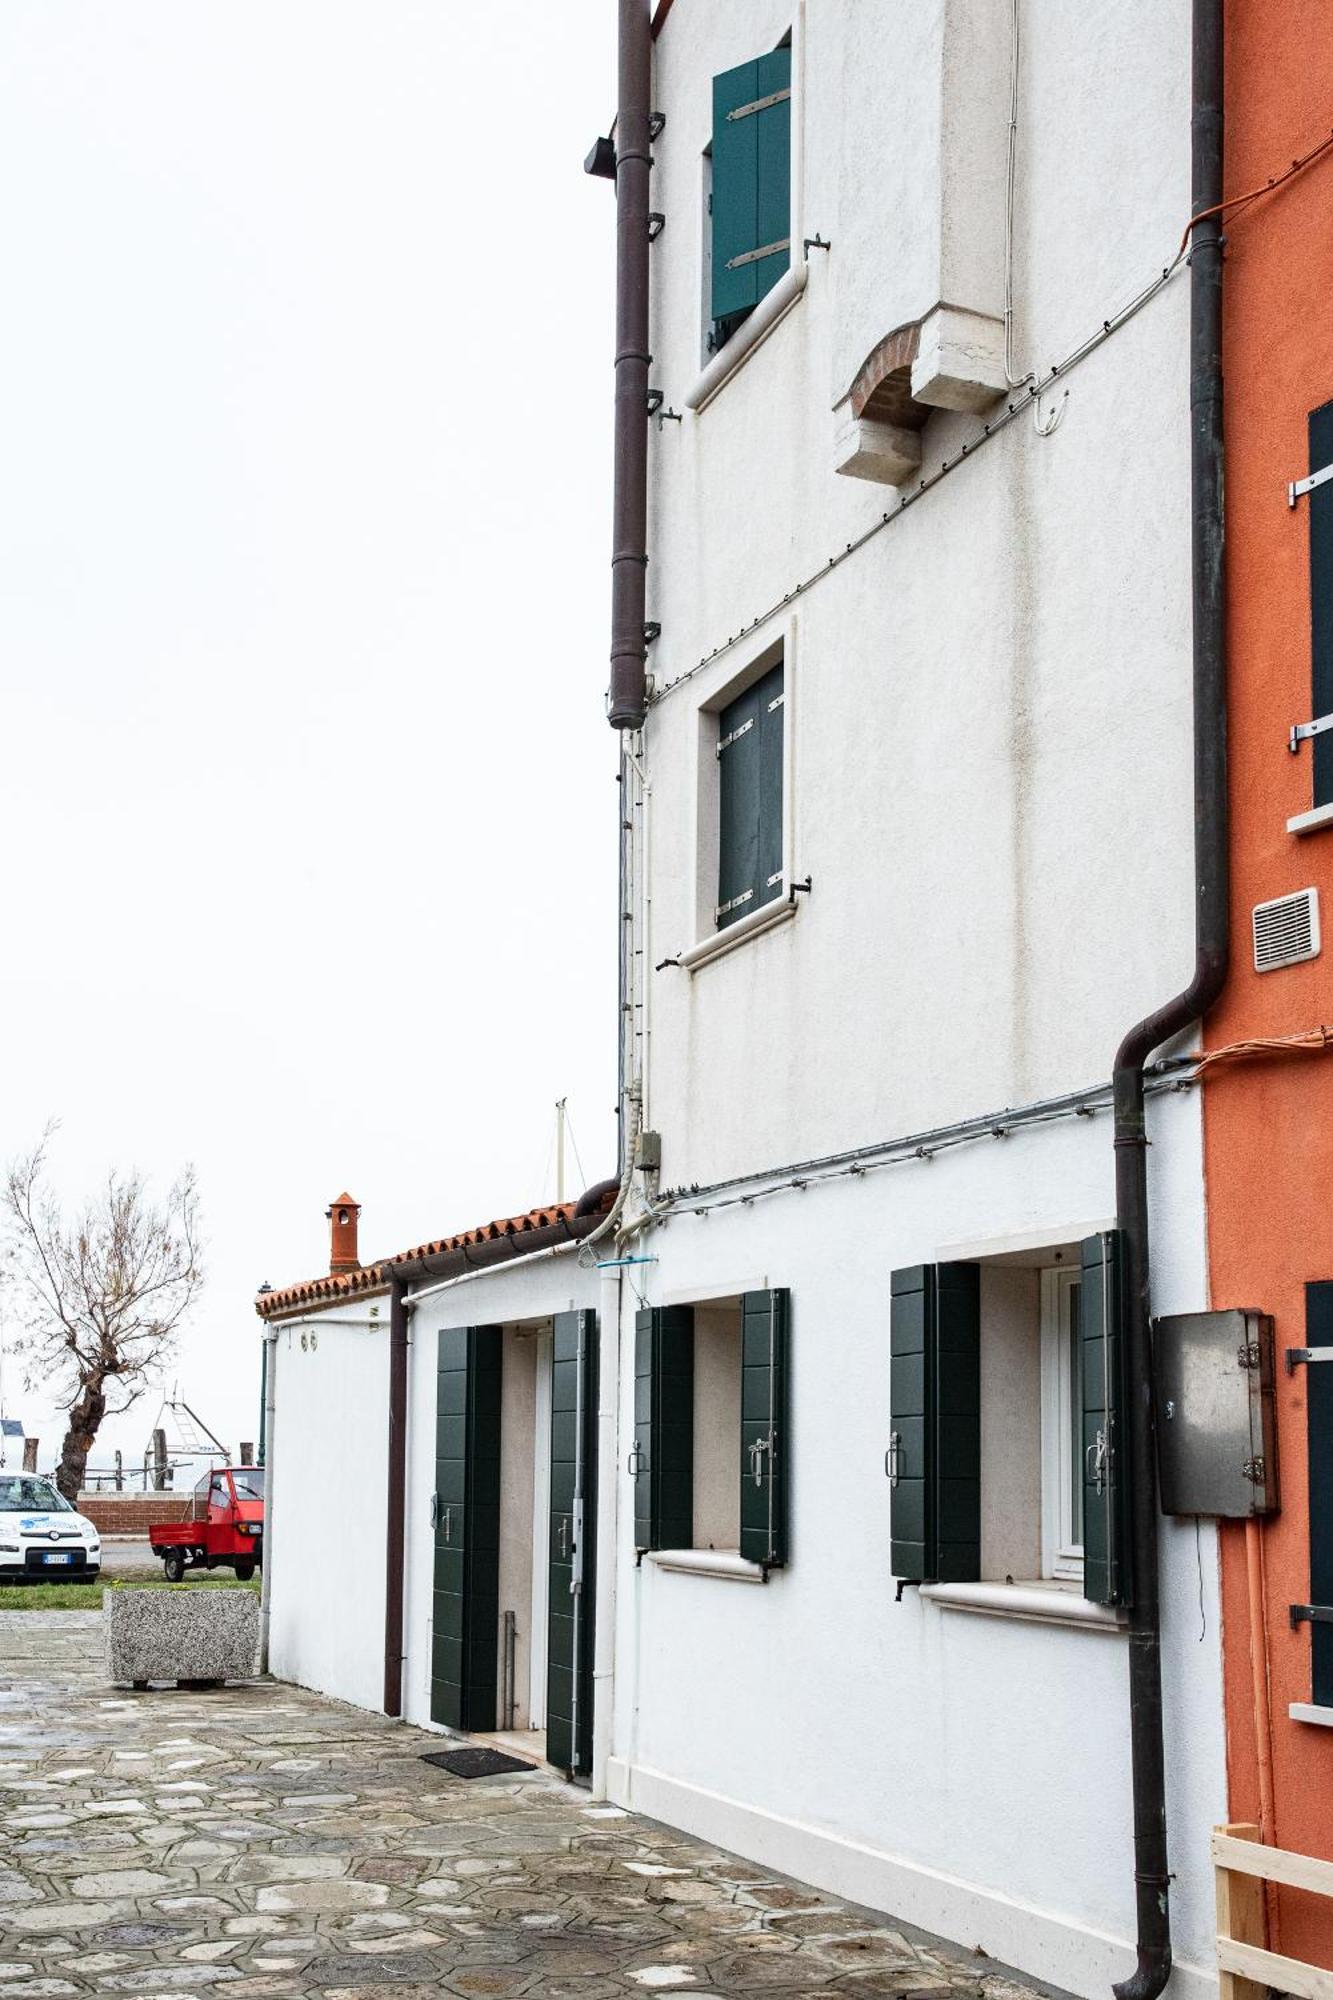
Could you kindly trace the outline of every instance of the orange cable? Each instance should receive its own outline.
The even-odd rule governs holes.
[[[1184,253],[1192,231],[1202,221],[1248,204],[1272,192],[1333,147],[1333,130],[1306,154],[1292,161],[1289,167],[1263,184],[1239,196],[1227,198],[1191,216],[1182,235],[1177,258]]]

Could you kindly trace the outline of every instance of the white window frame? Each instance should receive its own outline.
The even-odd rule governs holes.
[[[1042,1569],[1043,1579],[1083,1583],[1084,1547],[1075,1534],[1073,1492],[1082,1427],[1081,1409],[1074,1408],[1074,1374],[1071,1349],[1073,1292],[1081,1283],[1081,1270],[1075,1265],[1061,1265],[1041,1270],[1041,1519]]]

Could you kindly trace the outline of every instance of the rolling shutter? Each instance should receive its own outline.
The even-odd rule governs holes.
[[[790,226],[791,143],[790,132],[791,50],[786,46],[713,78],[711,315],[724,339],[736,322],[756,306],[789,267],[791,261]]]
[[[1309,494],[1310,572],[1312,640],[1312,719],[1333,714],[1333,480],[1311,490]],[[1333,401],[1309,414],[1309,471],[1313,473],[1333,464]],[[1333,729],[1311,739],[1313,762],[1313,806],[1333,804]]]
[[[643,1309],[636,1314],[635,1375],[635,1434],[629,1464],[635,1484],[635,1542],[637,1551],[691,1547],[693,1539],[693,1422],[694,1376],[693,1315],[689,1307]]]
[[[715,919],[719,930],[781,895],[783,886],[783,740],[785,705],[784,670],[781,662],[719,714],[719,892]]]
[[[1082,1349],[1083,1414],[1081,1435],[1083,1484],[1084,1596],[1100,1604],[1122,1606],[1132,1602],[1129,1524],[1129,1457],[1127,1427],[1125,1298],[1122,1233],[1110,1231],[1084,1240],[1081,1253],[1080,1326]]]
[[[496,1729],[498,1655],[501,1336],[498,1326],[444,1329],[438,1337],[436,1471],[433,1501],[434,1555],[432,1618],[431,1713],[433,1720],[462,1731]]]
[[[1312,1606],[1333,1609],[1333,1363],[1332,1359],[1306,1367],[1309,1503],[1310,1599]],[[1333,1709],[1333,1624],[1324,1619],[1311,1621],[1312,1702]],[[1333,1281],[1320,1281],[1306,1286],[1307,1346],[1333,1352]]]
[[[740,1502],[740,1555],[767,1568],[782,1567],[788,1560],[788,1495],[790,1452],[790,1426],[788,1394],[789,1292],[782,1289],[745,1293],[742,1298],[742,1359]]]
[[[974,1263],[904,1268],[891,1276],[890,1443],[887,1465],[891,1486],[891,1569],[896,1578],[919,1582],[978,1580],[980,1574],[979,1269]]]

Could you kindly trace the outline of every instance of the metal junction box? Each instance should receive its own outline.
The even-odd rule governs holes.
[[[1273,1400],[1274,1331],[1272,1318],[1258,1311],[1232,1310],[1170,1316],[1154,1322],[1157,1402],[1157,1432],[1162,1510],[1168,1514],[1243,1518],[1276,1512],[1279,1502]]]

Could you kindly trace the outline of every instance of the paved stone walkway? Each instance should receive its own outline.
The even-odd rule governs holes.
[[[110,1690],[102,1678],[100,1614],[0,1611],[0,1996],[144,1995],[156,2000],[277,2000],[426,2000],[531,1994],[541,2000],[602,2000],[666,1990],[695,1998],[775,1995],[787,2000],[879,1995],[1031,2000],[1030,1990],[992,1972],[985,1960],[906,1934],[892,1925],[546,1778],[462,1782],[419,1761],[440,1739],[278,1683],[200,1692]]]

